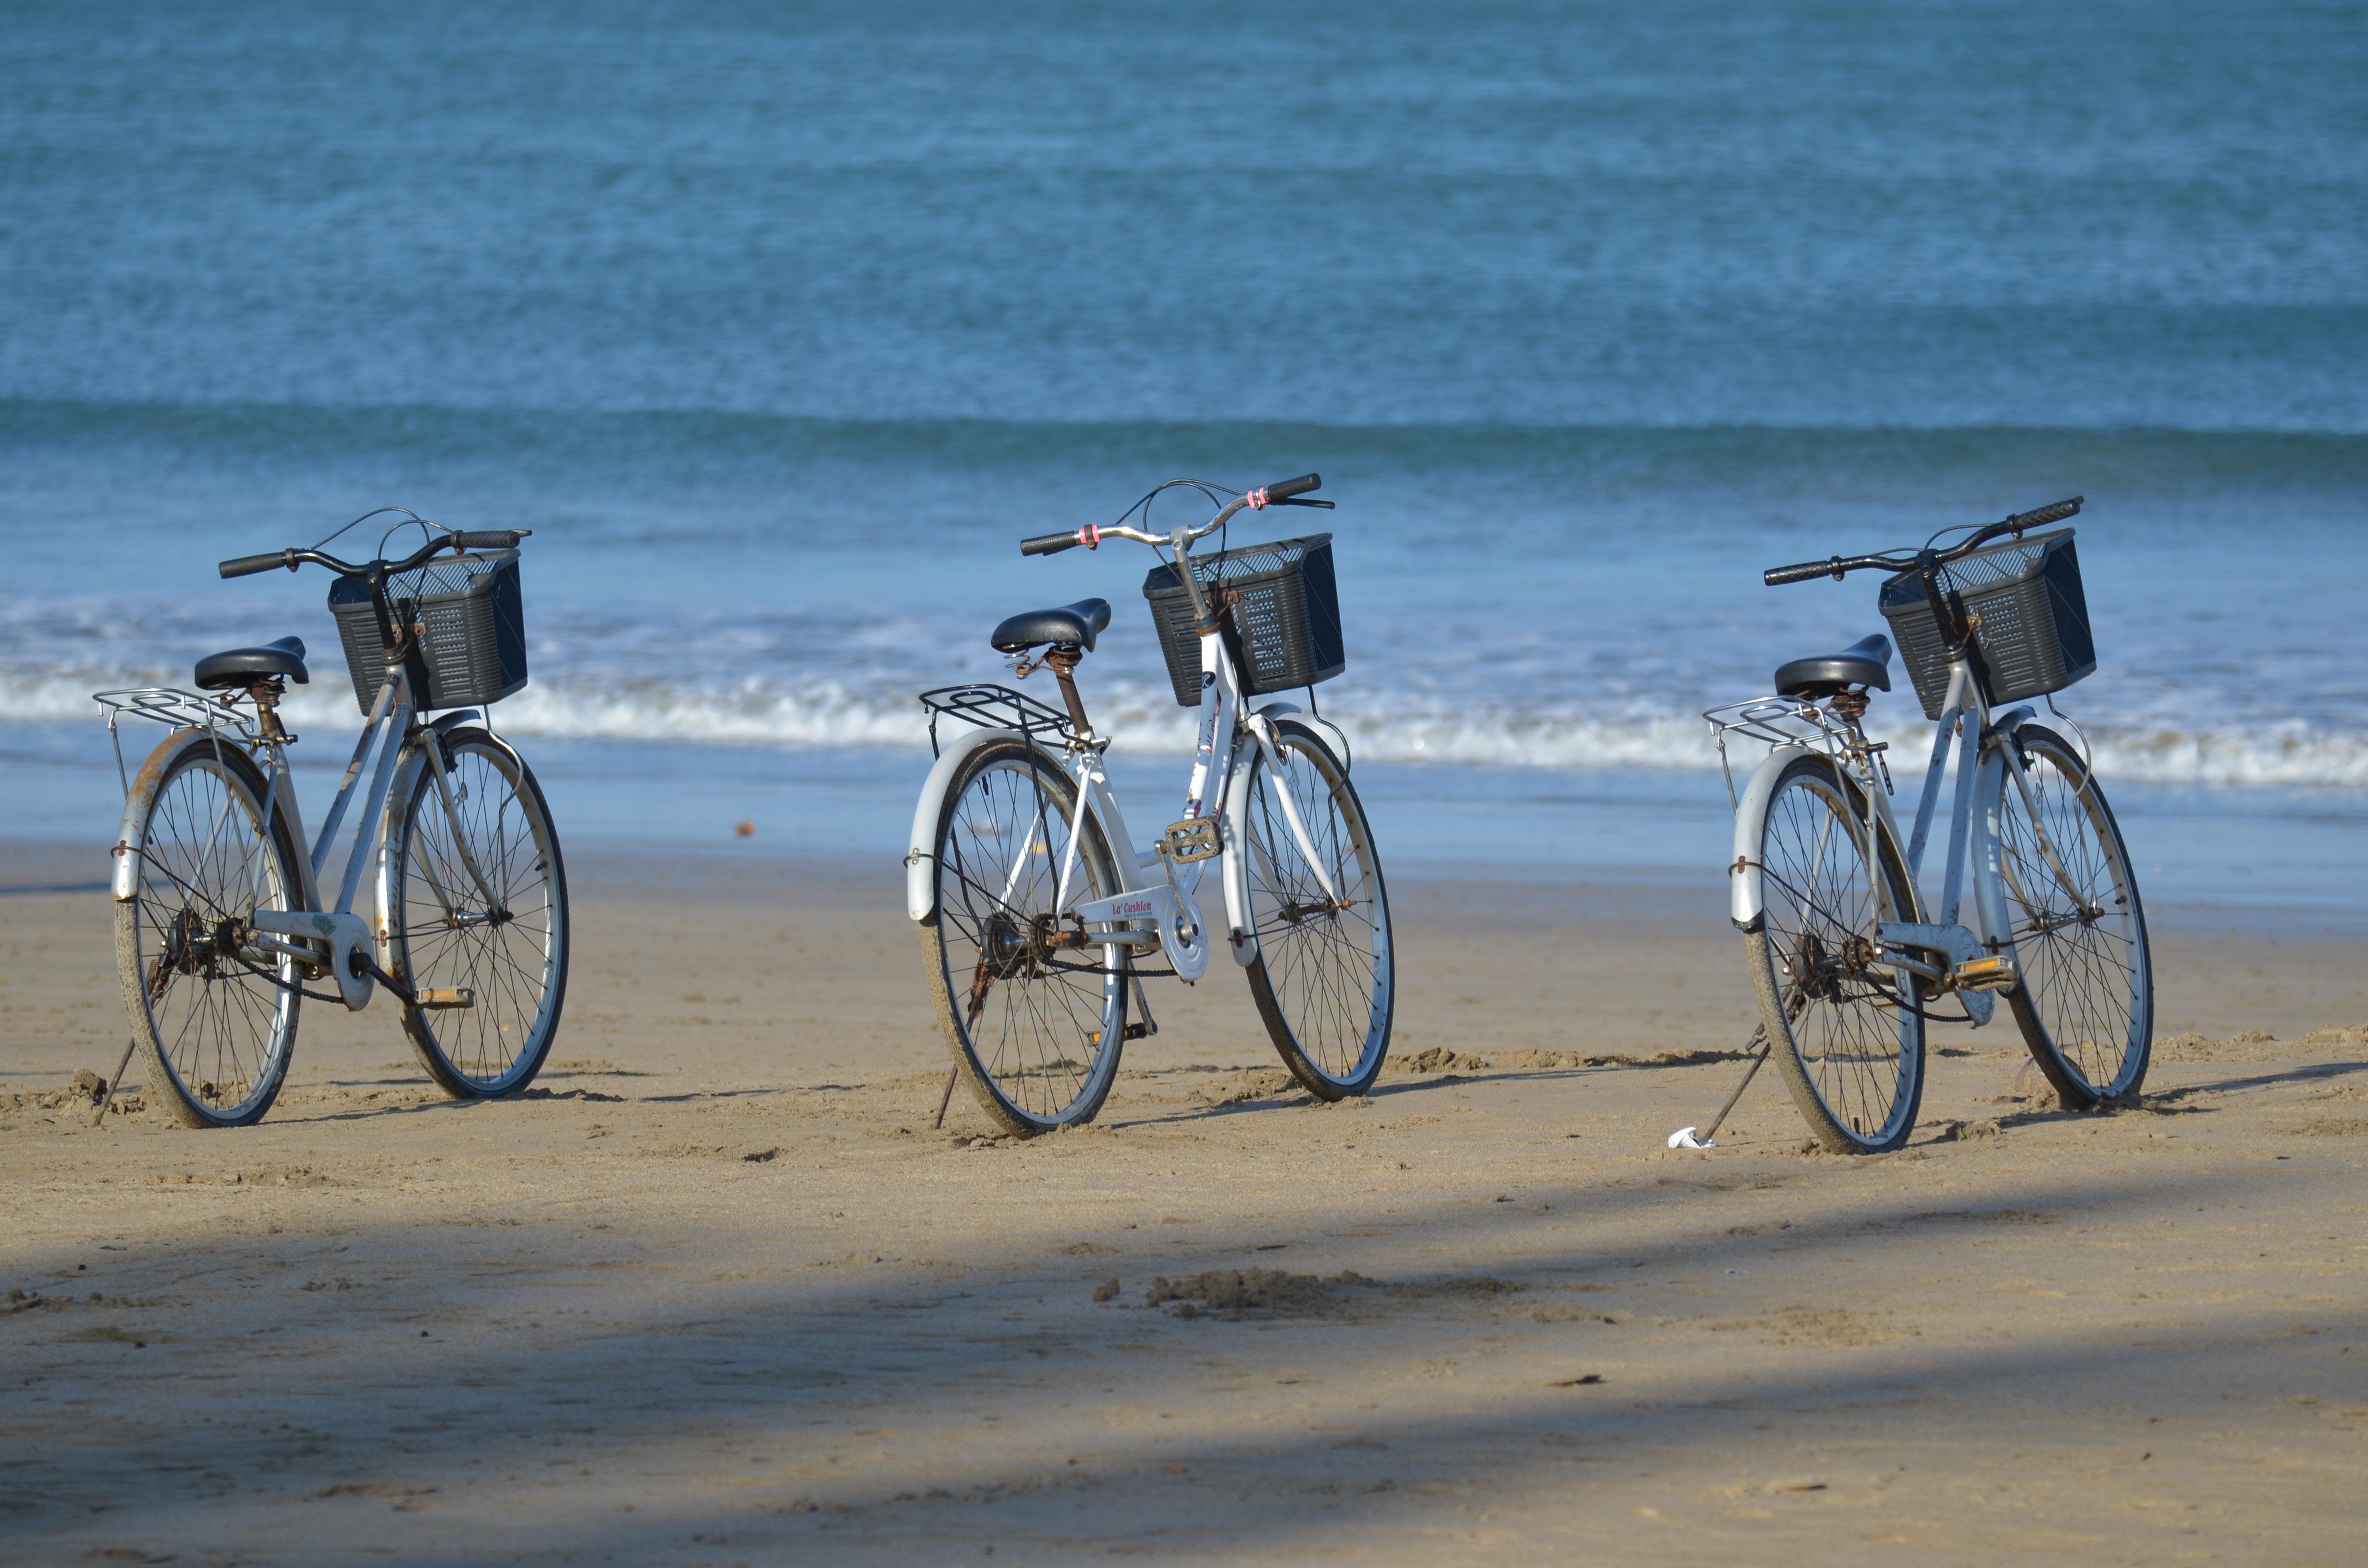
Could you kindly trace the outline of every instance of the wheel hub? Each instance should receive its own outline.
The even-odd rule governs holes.
[[[1796,971],[1801,994],[1812,1001],[1833,1002],[1840,1000],[1843,967],[1840,959],[1829,951],[1820,937],[1815,932],[1803,932],[1796,945]]]
[[[1038,933],[1032,925],[1024,925],[1008,910],[997,909],[989,915],[982,926],[979,939],[983,964],[995,979],[1006,982],[1031,975],[1038,966]]]

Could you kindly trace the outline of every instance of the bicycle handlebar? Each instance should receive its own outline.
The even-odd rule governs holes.
[[[1930,564],[1936,567],[1964,557],[1994,539],[2066,519],[2080,512],[2085,497],[2076,496],[2009,517],[1976,529],[1963,541],[1944,551],[1884,552],[1850,557],[1833,556],[1823,562],[1805,562],[1769,569],[1763,574],[1763,583],[1773,587],[1830,574],[1839,579],[1850,572],[1871,567],[1897,572],[1921,565],[1929,552]]]
[[[1254,490],[1248,494],[1258,498],[1249,502],[1254,509],[1268,504],[1279,503],[1320,488],[1322,482],[1319,474],[1311,472]]]
[[[1261,509],[1271,505],[1332,509],[1332,502],[1302,498],[1322,485],[1320,474],[1307,473],[1264,487],[1256,487],[1225,505],[1209,522],[1166,536],[1123,525],[1088,526],[1074,530],[1025,538],[1020,544],[1021,554],[1030,556],[1057,553],[1080,545],[1094,550],[1105,539],[1124,539],[1157,547],[1188,544],[1215,531],[1244,507]]]
[[[256,574],[284,566],[292,571],[297,563],[293,549],[280,551],[225,560],[218,564],[221,578],[230,579]]]
[[[225,560],[217,566],[221,578],[232,579],[282,567],[292,572],[302,563],[319,563],[344,576],[366,576],[376,567],[390,574],[415,569],[449,547],[457,552],[472,549],[511,549],[532,529],[454,531],[435,540],[410,557],[399,562],[375,562],[359,565],[342,561],[313,549],[287,548],[279,551]]]

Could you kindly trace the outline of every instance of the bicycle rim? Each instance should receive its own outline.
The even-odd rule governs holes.
[[[256,907],[291,908],[299,876],[284,818],[263,831],[264,778],[244,755],[210,741],[189,743],[165,768],[147,803],[136,898],[118,906],[119,966],[133,1031],[149,1066],[151,1096],[188,1126],[249,1125],[265,1116],[283,1083],[291,1056],[300,1006],[298,962],[258,945],[250,920]]]
[[[1748,944],[1767,1034],[1796,1103],[1823,1142],[1840,1152],[1874,1153],[1898,1148],[1912,1131],[1922,1087],[1924,1044],[1920,988],[1913,973],[1880,964],[1876,927],[1880,921],[1903,919],[1909,903],[1904,869],[1886,836],[1879,855],[1869,831],[1861,791],[1841,781],[1830,762],[1811,756],[1793,763],[1771,791],[1759,836],[1765,915]]]
[[[1386,1055],[1394,1015],[1395,967],[1386,890],[1361,802],[1336,758],[1310,732],[1287,722],[1275,726],[1275,753],[1283,765],[1280,774],[1255,752],[1240,831],[1258,958],[1247,969],[1254,999],[1282,1059],[1304,1085],[1324,1099],[1337,1099],[1369,1088]],[[1282,807],[1287,793],[1325,874],[1319,877]]]
[[[2142,1083],[2150,1054],[2152,993],[2150,957],[2139,895],[2112,811],[2075,750],[2054,733],[2028,724],[2017,731],[2006,765],[2020,774],[2003,778],[1999,813],[1999,867],[2019,984],[2009,999],[2033,1057],[2067,1102],[2077,1108],[2134,1092]]]
[[[564,871],[547,807],[530,773],[485,733],[461,730],[442,738],[453,802],[450,815],[427,767],[419,768],[388,857],[393,972],[422,996],[466,997],[468,1006],[404,1009],[404,1026],[431,1076],[455,1098],[491,1097],[516,1092],[532,1081],[547,1055],[564,1000],[568,927]]]
[[[1110,962],[1108,948],[1059,944],[1057,938],[1076,924],[1060,918],[1081,903],[1118,892],[1118,874],[1098,824],[1089,816],[1077,845],[1065,898],[1060,896],[1063,868],[1069,864],[1075,790],[1065,773],[1030,746],[1003,742],[981,748],[950,790],[936,838],[936,909],[922,929],[943,1029],[956,1061],[984,1108],[1008,1130],[1027,1135],[1089,1120],[1106,1098],[1121,1051],[1126,1006],[1124,964]]]

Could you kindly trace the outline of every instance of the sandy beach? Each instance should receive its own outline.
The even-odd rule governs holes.
[[[196,1134],[142,1112],[92,1121],[70,1075],[111,1070],[122,1035],[97,857],[18,844],[0,853],[0,1188],[7,1194],[0,1555],[12,1562],[763,1563],[1103,1560],[1756,1562],[2355,1561],[2368,1521],[2368,989],[2354,932],[2193,909],[2156,911],[2161,1045],[2141,1108],[2079,1117],[2013,1094],[2022,1047],[2002,1028],[1941,1031],[1914,1145],[1877,1159],[1815,1154],[1773,1073],[1761,1075],[1712,1153],[1668,1153],[1666,1132],[1712,1113],[1733,1083],[1750,997],[1714,880],[1655,885],[1398,874],[1404,973],[1395,1065],[1371,1099],[1326,1108],[1287,1087],[1234,973],[1153,997],[1162,1032],[1136,1045],[1097,1126],[1020,1144],[962,1099],[931,1129],[945,1071],[894,867],[612,849],[576,855],[577,968],[553,1063],[526,1099],[463,1108],[431,1091],[386,1006],[356,1017],[308,1006],[290,1088],[259,1129]]]

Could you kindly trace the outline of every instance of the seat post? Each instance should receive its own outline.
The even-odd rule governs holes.
[[[262,679],[248,687],[247,691],[256,709],[259,729],[266,744],[276,749],[294,739],[284,731],[277,712],[277,707],[285,688],[284,679],[276,676]]]
[[[1047,650],[1041,662],[1053,670],[1072,722],[1081,738],[1091,739],[1092,730],[1072,675],[1082,657],[1082,650],[1075,644],[1056,644]]]

